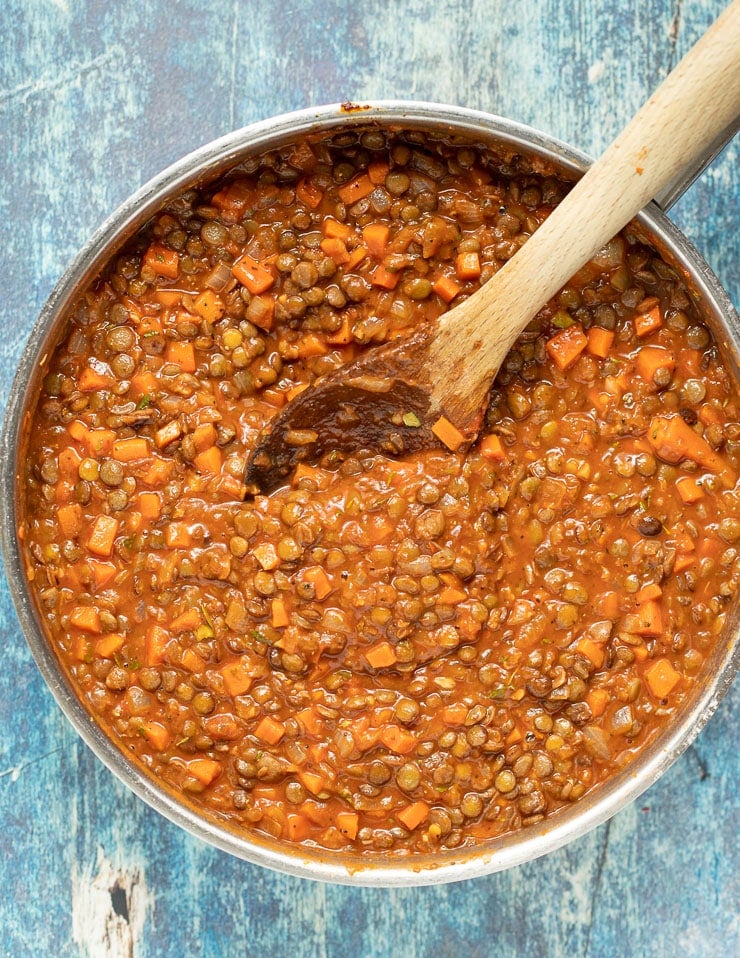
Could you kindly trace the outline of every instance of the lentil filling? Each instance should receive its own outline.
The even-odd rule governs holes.
[[[367,853],[408,854],[480,844],[551,815],[615,774],[667,724],[700,677],[738,587],[740,522],[735,488],[740,434],[735,386],[677,274],[630,228],[606,245],[539,314],[512,349],[496,381],[480,440],[466,453],[440,448],[398,461],[373,455],[299,466],[291,481],[272,494],[244,501],[243,468],[260,430],[281,407],[319,376],[438,314],[485,282],[529,237],[567,191],[567,183],[513,155],[415,133],[369,131],[308,139],[248,160],[217,183],[186,191],[156,215],[79,299],[45,375],[27,439],[20,529],[31,586],[51,642],[81,699],[102,726],[155,777],[209,816],[288,842]]]

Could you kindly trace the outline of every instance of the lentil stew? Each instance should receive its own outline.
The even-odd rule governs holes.
[[[542,820],[614,775],[670,721],[701,676],[737,589],[739,524],[736,488],[740,432],[735,387],[681,280],[632,229],[613,240],[543,309],[509,355],[496,381],[480,442],[465,455],[444,447],[401,460],[363,456],[298,468],[291,482],[269,496],[244,501],[244,462],[263,424],[309,382],[470,294],[520,247],[567,190],[567,184],[517,157],[432,137],[372,130],[298,142],[248,161],[217,183],[185,192],[151,221],[82,296],[51,361],[27,440],[20,530],[31,584],[54,647],[89,711],[152,775],[209,815],[288,843],[398,855],[472,846]]]

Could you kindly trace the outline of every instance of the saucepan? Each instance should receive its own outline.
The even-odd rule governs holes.
[[[300,846],[295,848],[239,831],[203,815],[169,791],[114,743],[84,708],[47,638],[41,615],[32,597],[17,534],[24,433],[48,360],[77,296],[134,233],[171,199],[193,185],[206,183],[249,157],[314,134],[335,135],[342,131],[404,129],[455,138],[519,155],[555,171],[565,179],[577,180],[589,166],[589,157],[556,139],[501,117],[434,103],[387,101],[368,104],[331,106],[283,115],[234,132],[179,160],[127,200],[96,232],[58,282],[33,329],[10,395],[2,442],[2,540],[7,572],[19,620],[36,662],[62,710],[85,742],[112,772],[150,806],[197,837],[245,860],[295,875],[334,882],[374,885],[430,884],[472,878],[529,861],[570,842],[611,817],[655,782],[698,735],[731,683],[739,662],[737,641],[740,612],[737,603],[727,617],[724,632],[693,693],[672,722],[637,758],[603,785],[551,817],[471,851],[452,850],[403,860],[350,857]],[[740,351],[740,324],[729,298],[703,259],[655,202],[637,217],[638,229],[684,279],[731,372],[737,380]],[[670,196],[676,200],[681,185]]]

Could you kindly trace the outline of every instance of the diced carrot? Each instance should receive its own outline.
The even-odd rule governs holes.
[[[193,461],[197,471],[203,474],[217,474],[221,471],[222,463],[222,453],[220,448],[214,445],[195,456]]]
[[[697,481],[691,477],[685,476],[680,478],[676,482],[676,488],[683,502],[687,504],[692,504],[700,499],[705,495],[704,491]]]
[[[153,339],[162,335],[163,329],[161,320],[158,316],[152,315],[144,315],[138,321],[137,326],[139,335],[141,339]]]
[[[153,721],[146,721],[140,727],[140,732],[146,738],[150,745],[158,751],[162,751],[167,748],[171,740],[169,731],[160,723]]]
[[[461,288],[458,284],[452,277],[445,275],[441,275],[436,278],[432,284],[432,290],[447,304],[451,302],[460,292]]]
[[[417,801],[396,812],[395,816],[407,830],[413,831],[427,819],[430,811],[428,804],[423,801]]]
[[[201,452],[209,448],[215,444],[217,437],[216,428],[212,422],[207,422],[198,425],[192,434],[192,438],[193,444],[197,452]]]
[[[270,745],[276,745],[283,737],[285,733],[285,728],[283,724],[275,720],[269,716],[264,716],[255,729],[254,734],[261,740]]]
[[[204,319],[208,322],[213,323],[217,322],[224,315],[225,309],[224,304],[218,295],[211,289],[207,289],[200,294],[193,302],[193,310]]]
[[[192,543],[192,536],[189,526],[183,522],[170,522],[165,529],[165,543],[168,548],[189,548]]]
[[[719,424],[723,422],[723,418],[719,411],[711,404],[705,402],[699,407],[698,414],[698,419],[705,425]]]
[[[353,340],[352,326],[349,315],[345,314],[342,319],[342,323],[339,329],[325,337],[327,343],[334,345],[349,345]],[[301,390],[305,387],[302,383]],[[289,398],[292,398],[289,393]]]
[[[107,558],[112,554],[115,538],[118,532],[119,526],[119,521],[112,517],[107,515],[101,514],[95,519],[88,538],[87,547],[89,551],[96,555]]]
[[[82,458],[79,454],[73,447],[69,446],[61,450],[58,455],[58,467],[60,478],[67,480],[76,481],[79,475],[78,470]]]
[[[641,605],[636,614],[636,625],[634,632],[640,635],[654,637],[662,635],[663,631],[663,624],[661,608],[657,601],[653,600],[645,602]]]
[[[222,768],[219,762],[211,759],[200,758],[192,760],[187,763],[187,769],[189,773],[205,786],[210,785],[220,775]]]
[[[507,457],[503,445],[499,436],[495,434],[490,434],[482,439],[480,443],[480,451],[484,458],[495,461],[505,460]]]
[[[243,180],[234,180],[212,196],[211,203],[219,209],[236,217],[242,217],[253,203],[253,192],[249,183]]]
[[[174,279],[178,277],[179,273],[179,254],[175,251],[168,248],[159,243],[152,243],[144,255],[142,265],[147,267],[156,274],[167,278]]]
[[[325,790],[326,784],[322,776],[317,773],[308,770],[298,771],[298,778],[306,789],[314,795],[318,795]]]
[[[176,306],[181,302],[183,294],[182,290],[177,290],[163,288],[155,290],[154,299],[163,306],[170,308]]]
[[[113,563],[105,562],[94,559],[90,559],[86,562],[93,575],[93,580],[96,590],[102,590],[114,579],[117,573],[117,568]]]
[[[575,323],[569,327],[558,332],[546,343],[546,350],[558,369],[564,371],[571,367],[577,360],[587,345],[588,341],[580,324]]]
[[[372,668],[379,669],[389,667],[397,662],[397,656],[394,648],[388,641],[382,641],[369,648],[364,654],[365,659]]]
[[[390,165],[387,161],[380,159],[376,159],[371,162],[368,167],[368,175],[371,181],[375,185],[380,185],[384,183],[390,169]]]
[[[735,484],[736,476],[723,457],[714,450],[704,438],[694,431],[679,414],[669,416],[657,416],[653,418],[648,431],[647,438],[656,455],[667,462],[675,464],[683,460],[688,459],[718,474],[729,487]]]
[[[317,209],[321,203],[323,196],[323,191],[315,184],[311,180],[305,179],[301,179],[296,186],[296,196],[299,201],[311,209]]]
[[[169,479],[174,468],[174,463],[168,459],[155,458],[144,475],[142,481],[151,486],[160,486],[165,484]]]
[[[344,241],[340,238],[336,237],[328,237],[320,241],[320,249],[339,266],[347,264],[351,258]]]
[[[305,568],[301,576],[301,580],[313,584],[315,592],[315,598],[320,602],[329,595],[333,587],[324,569],[320,566],[313,566]]]
[[[368,256],[368,249],[363,245],[355,247],[351,252],[349,261],[346,265],[346,271],[349,272],[353,270],[357,266]]]
[[[303,392],[309,387],[309,383],[302,383],[294,386],[289,389],[285,392],[285,399],[289,402],[291,401]]]
[[[445,724],[452,726],[460,726],[464,724],[469,711],[469,707],[462,703],[457,703],[443,708],[442,713],[442,718]]]
[[[439,602],[444,605],[456,605],[464,601],[467,597],[467,593],[460,589],[450,586],[448,586],[440,591],[439,596]]]
[[[262,393],[262,398],[268,403],[278,409],[282,408],[286,403],[287,399],[286,398],[287,395],[285,391],[272,387],[266,387]]]
[[[144,655],[146,666],[155,666],[160,664],[165,661],[167,645],[170,639],[168,632],[159,625],[152,625],[147,630],[145,635],[144,650]]]
[[[596,596],[594,602],[594,607],[598,615],[604,618],[613,620],[617,618],[620,610],[619,595],[613,591],[607,591]]]
[[[605,656],[604,648],[599,644],[590,638],[584,637],[576,644],[576,649],[583,655],[590,660],[595,669],[599,669],[603,664]]]
[[[639,351],[636,358],[635,364],[638,374],[647,382],[653,383],[656,372],[660,369],[667,369],[672,371],[675,367],[675,359],[667,350],[662,347],[656,346],[644,346]]]
[[[382,264],[378,264],[369,275],[372,285],[389,290],[394,290],[400,279],[401,271],[392,272],[386,269]]]
[[[382,730],[379,736],[380,741],[389,749],[399,754],[408,754],[416,747],[417,741],[414,735],[410,732],[398,726],[393,725],[389,725]]]
[[[679,554],[683,553],[692,552],[696,550],[696,544],[695,540],[683,524],[677,524],[672,535],[675,542],[676,549]]]
[[[637,308],[639,312],[634,321],[634,326],[636,335],[641,338],[646,336],[662,327],[663,323],[658,301],[654,297],[649,300],[643,301]]]
[[[445,417],[441,416],[431,427],[433,433],[446,447],[452,451],[456,451],[465,441],[464,435]]]
[[[271,602],[271,624],[273,628],[283,628],[289,624],[289,617],[285,602],[283,598],[274,598]]]
[[[275,281],[274,273],[247,254],[243,254],[232,266],[232,275],[254,295],[260,294],[272,287]]]
[[[107,429],[93,429],[88,431],[85,443],[91,456],[98,457],[109,455],[112,453],[115,437],[114,431]]]
[[[693,566],[696,562],[696,555],[678,555],[674,563],[673,572],[677,574]]]
[[[304,814],[294,813],[288,813],[286,816],[285,825],[286,831],[285,836],[289,841],[300,842],[309,837],[311,830],[311,822]]]
[[[221,670],[225,688],[228,694],[233,697],[245,694],[250,688],[254,679],[249,664],[239,660],[238,662],[226,665]]]
[[[356,812],[342,811],[337,814],[336,821],[336,825],[341,834],[345,835],[350,840],[355,840],[359,829],[359,817]]]
[[[150,396],[157,390],[157,381],[155,376],[146,369],[132,376],[131,381],[130,392],[134,399],[138,399],[142,396]]]
[[[138,497],[138,507],[144,519],[151,521],[158,519],[161,511],[161,500],[159,494],[155,492],[141,492]]]
[[[298,342],[297,347],[297,353],[300,358],[308,358],[318,356],[325,355],[329,352],[328,348],[321,338],[316,333],[304,333]]]
[[[473,280],[479,278],[481,274],[481,266],[479,254],[474,251],[458,253],[455,259],[455,269],[458,279],[463,280]]]
[[[173,619],[169,627],[170,631],[175,634],[195,630],[203,621],[200,611],[196,608],[190,608]]]
[[[125,640],[123,635],[110,633],[95,642],[94,647],[95,653],[102,658],[111,658],[120,651],[124,644]]]
[[[146,439],[142,437],[132,437],[115,441],[113,447],[113,458],[120,462],[129,462],[147,458],[149,454],[149,447]]]
[[[362,233],[364,242],[370,254],[377,259],[381,259],[385,254],[389,236],[390,230],[386,224],[380,223],[371,223],[363,228]]]
[[[349,206],[353,204],[368,195],[374,190],[375,186],[367,174],[360,174],[351,180],[338,189],[338,194],[343,203]]]
[[[194,348],[192,343],[178,340],[168,340],[164,352],[164,358],[166,362],[178,365],[187,373],[194,373],[197,367]]]
[[[507,746],[517,744],[522,741],[523,737],[521,729],[517,726],[506,736],[504,741]]]
[[[352,235],[353,230],[348,224],[340,222],[333,217],[326,217],[322,225],[322,232],[326,238],[335,239],[339,239],[344,242]]]
[[[313,735],[318,735],[321,730],[321,716],[314,707],[307,707],[296,713],[296,718],[305,730],[307,732]]]
[[[82,371],[77,380],[77,388],[82,392],[94,392],[108,389],[113,385],[114,381],[113,377],[95,370],[88,365]]]
[[[645,678],[649,688],[654,697],[658,699],[664,699],[669,695],[680,681],[681,676],[667,658],[661,658],[654,661],[645,672]]]
[[[588,340],[587,346],[587,350],[590,354],[600,358],[605,358],[609,355],[615,336],[614,331],[605,329],[601,327],[594,326],[589,329],[587,336]]]
[[[589,691],[586,697],[586,701],[590,708],[592,715],[596,718],[601,717],[604,713],[609,700],[609,693],[605,690],[600,688],[596,688]]]
[[[181,665],[186,669],[192,673],[200,673],[204,671],[206,667],[206,662],[204,658],[192,648],[186,648],[182,654],[181,661]]]
[[[60,506],[57,511],[57,517],[60,528],[63,534],[67,538],[74,538],[78,536],[82,527],[82,508],[78,503],[73,503],[68,505]]]
[[[645,602],[657,600],[662,597],[662,588],[656,583],[649,583],[638,591],[635,596],[637,602],[641,604]]]
[[[70,624],[74,627],[83,631],[95,634],[99,634],[102,630],[99,610],[92,607],[84,606],[74,608],[70,615]]]

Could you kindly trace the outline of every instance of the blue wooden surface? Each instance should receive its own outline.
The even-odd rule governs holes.
[[[98,222],[135,188],[179,155],[239,125],[302,106],[351,99],[399,97],[445,101],[501,113],[542,128],[595,154],[723,7],[723,0],[468,0],[378,0],[353,4],[333,0],[291,0],[270,4],[253,0],[1,0],[0,16],[0,393],[3,403],[31,324],[61,271]],[[205,846],[166,822],[123,789],[75,737],[47,691],[22,640],[4,578],[0,583],[0,951],[1,955],[122,955],[399,956],[596,956],[729,955],[738,953],[737,754],[738,693],[731,693],[699,740],[655,787],[608,824],[546,859],[477,881],[435,888],[393,890],[329,887],[266,872]],[[740,291],[738,220],[738,150],[735,144],[674,209],[674,218],[706,256],[737,304]]]

